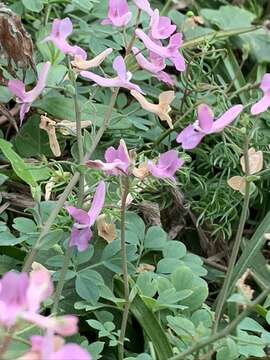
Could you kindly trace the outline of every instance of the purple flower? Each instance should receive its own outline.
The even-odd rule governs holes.
[[[148,161],[147,167],[150,172],[154,177],[161,178],[161,179],[168,178],[174,181],[175,181],[175,174],[178,169],[181,168],[184,163],[184,161],[178,157],[178,153],[174,150],[170,150],[160,155],[160,157],[158,162],[155,166],[152,161]]]
[[[134,55],[135,55],[138,65],[143,69],[153,74],[153,76],[166,83],[170,85],[174,85],[174,82],[168,74],[164,71],[163,70],[166,66],[164,58],[163,58],[152,52],[149,52],[149,60],[142,54],[138,48],[134,47],[132,49]]]
[[[24,83],[20,80],[9,80],[8,84],[8,88],[10,92],[16,95],[17,97],[16,101],[22,104],[20,110],[20,124],[22,125],[25,115],[30,109],[31,104],[36,100],[45,88],[47,78],[51,63],[48,62],[43,65],[39,75],[37,83],[35,87],[31,91],[26,92]]]
[[[147,35],[140,29],[136,29],[136,34],[143,42],[146,48],[155,53],[161,57],[165,59],[169,59],[173,63],[175,67],[178,71],[184,71],[186,66],[185,65],[185,61],[182,55],[180,54],[179,49],[182,44],[182,33],[177,33],[171,36],[169,41],[169,45],[165,47],[166,46],[159,45]]]
[[[129,10],[128,5],[126,0],[109,0],[108,11],[108,15],[106,19],[102,21],[101,25],[112,25],[116,27],[122,27],[126,26],[131,19],[132,18],[132,14]]]
[[[125,142],[121,138],[119,147],[116,149],[113,147],[108,148],[105,153],[105,157],[106,163],[99,160],[94,161],[90,160],[86,162],[86,166],[91,167],[89,168],[105,171],[109,175],[113,175],[118,176],[122,174],[128,174],[130,163],[130,159],[128,151]]]
[[[152,9],[148,0],[133,0],[133,2],[137,7],[139,9],[145,12],[151,17],[152,17],[153,13],[154,13]]]
[[[127,71],[126,66],[124,60],[122,56],[117,56],[113,63],[113,67],[114,69],[117,73],[117,77],[111,78],[112,79],[102,77],[91,72],[87,71],[81,71],[80,74],[83,77],[93,81],[99,85],[103,87],[121,87],[125,88],[129,90],[135,90],[141,93],[143,93],[139,86],[136,85],[130,82],[132,75],[131,73]]]
[[[51,34],[42,41],[45,42],[52,41],[57,48],[64,54],[72,56],[72,57],[79,56],[84,60],[88,59],[87,58],[87,55],[85,51],[81,48],[78,46],[71,46],[67,41],[68,36],[73,32],[73,26],[71,21],[68,17],[62,20],[56,18],[53,22]]]
[[[80,346],[72,343],[66,344],[65,343],[64,339],[58,336],[54,336],[51,332],[47,332],[47,333],[44,337],[37,335],[31,337],[31,350],[18,360],[24,360],[33,359],[40,360],[44,359],[49,360],[75,360],[73,359],[82,360],[91,360],[92,358],[89,353]]]
[[[264,95],[261,100],[254,104],[251,109],[251,113],[252,115],[256,115],[266,111],[270,105],[270,73],[266,73],[263,77],[260,85],[260,89],[263,91]]]
[[[75,221],[71,233],[71,237],[69,245],[71,247],[76,246],[79,252],[85,251],[88,247],[89,241],[91,240],[92,236],[91,226],[94,224],[102,209],[104,205],[106,192],[106,187],[104,181],[101,181],[97,187],[90,210],[87,212],[81,209],[76,208],[72,206],[65,207],[69,214]]]
[[[151,31],[151,37],[154,39],[166,39],[172,35],[176,30],[176,25],[172,25],[171,22],[170,18],[162,16],[159,15],[159,10],[155,9],[151,18],[151,25],[150,23]]]
[[[178,143],[181,143],[183,149],[188,149],[186,150],[194,149],[201,141],[205,136],[211,134],[221,132],[228,125],[236,119],[243,109],[243,105],[236,105],[232,107],[216,120],[214,122],[214,115],[212,110],[205,104],[201,104],[198,108],[198,120],[193,124],[188,126],[180,133],[176,139]]]
[[[39,310],[40,304],[51,295],[53,291],[53,287],[49,272],[46,270],[35,270],[30,273],[30,277],[25,273],[18,273],[11,271],[3,275],[2,279],[0,281],[0,323],[8,327],[9,327],[15,324],[18,318],[24,318],[31,314],[36,314]]]

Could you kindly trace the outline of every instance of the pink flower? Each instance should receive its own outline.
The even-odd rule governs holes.
[[[92,59],[90,60],[84,60],[79,56],[75,56],[75,60],[71,61],[72,66],[79,70],[86,70],[92,68],[94,68],[100,66],[103,61],[111,54],[113,50],[112,48],[108,48]]]
[[[124,60],[121,56],[117,56],[113,63],[113,67],[114,69],[117,73],[117,77],[109,79],[110,78],[105,78],[88,71],[81,71],[80,74],[83,77],[93,81],[99,85],[103,87],[122,87],[131,90],[133,89],[141,93],[142,93],[142,91],[139,86],[136,85],[130,82],[132,75],[130,72],[127,72],[126,67]]]
[[[29,276],[25,273],[18,273],[10,271],[4,275],[0,281],[0,323],[8,327],[9,327],[15,324],[18,318],[23,318],[29,314],[34,314],[39,311],[40,304],[52,294],[53,290],[53,285],[47,270],[33,270]]]
[[[87,212],[81,209],[76,208],[72,206],[65,207],[69,214],[75,221],[72,229],[70,242],[69,245],[70,247],[75,246],[80,252],[85,251],[88,247],[89,241],[91,240],[92,236],[91,226],[94,224],[104,205],[106,192],[106,187],[104,181],[101,181],[97,187],[90,210]]]
[[[178,143],[181,143],[183,149],[194,149],[201,141],[205,136],[210,134],[222,132],[226,126],[227,126],[236,119],[243,109],[243,105],[236,105],[232,107],[221,116],[221,117],[214,121],[214,115],[211,109],[205,104],[201,104],[198,108],[198,120],[193,124],[188,126],[180,133],[176,139]]]
[[[105,153],[105,157],[106,163],[99,160],[94,161],[90,160],[86,162],[86,166],[87,166],[93,169],[98,169],[104,171],[108,174],[118,176],[122,174],[128,174],[129,167],[130,163],[130,159],[128,151],[125,142],[121,138],[119,147],[116,149],[113,147],[108,148]]]
[[[149,52],[149,60],[145,58],[145,56],[141,53],[139,49],[133,46],[132,50],[134,55],[135,55],[138,65],[143,69],[150,72],[151,73],[157,78],[161,81],[162,81],[170,85],[174,85],[174,82],[168,74],[164,71],[163,70],[166,66],[164,58],[163,58],[152,52]]]
[[[71,21],[68,17],[62,20],[56,18],[53,22],[51,34],[42,41],[45,42],[52,41],[57,48],[64,54],[74,57],[76,56],[80,56],[83,60],[86,60],[87,56],[86,52],[81,48],[78,46],[72,46],[68,43],[67,39],[69,35],[73,32],[73,26]]]
[[[263,77],[260,85],[260,89],[263,91],[264,95],[261,100],[254,104],[251,109],[251,113],[252,115],[256,115],[266,111],[270,105],[270,73],[266,73]]]
[[[184,163],[184,161],[178,157],[178,153],[174,150],[170,150],[160,155],[160,159],[156,165],[151,161],[148,162],[147,167],[150,172],[154,177],[161,178],[161,179],[168,178],[174,181],[175,181],[175,174],[178,169],[181,168]]]
[[[165,59],[169,59],[174,65],[177,70],[180,71],[184,71],[185,69],[185,61],[183,57],[180,53],[179,50],[182,44],[182,35],[181,33],[177,33],[171,36],[169,41],[169,45],[165,47],[161,45],[159,45],[154,41],[140,29],[136,29],[136,34],[143,42],[146,48],[155,53],[161,57]]]
[[[31,350],[18,360],[29,360],[31,359],[40,360],[92,360],[92,358],[88,352],[80,346],[72,343],[66,344],[62,338],[58,336],[54,336],[50,332],[45,336],[31,336],[31,343],[32,347]]]
[[[8,88],[11,92],[17,96],[17,102],[22,104],[20,110],[20,125],[23,122],[25,115],[30,109],[31,104],[36,100],[43,91],[46,85],[46,82],[51,63],[49,61],[43,65],[39,75],[37,83],[35,87],[31,91],[26,92],[24,83],[20,80],[9,80],[8,84]]]
[[[176,30],[176,25],[172,25],[171,22],[170,18],[162,16],[159,15],[159,10],[155,9],[152,15],[150,27],[151,27],[151,37],[154,39],[166,39],[172,35]]]
[[[112,25],[116,27],[123,27],[127,25],[131,19],[132,18],[132,14],[129,10],[128,5],[126,0],[109,0],[108,13],[108,17],[104,20],[103,20],[101,24],[104,25]]]
[[[152,17],[153,13],[154,13],[152,9],[148,0],[133,0],[133,2],[137,7],[139,9],[145,12],[151,17]]]
[[[28,322],[32,323],[43,329],[56,333],[62,336],[72,336],[78,332],[78,318],[72,315],[68,315],[59,317],[48,317],[41,315],[37,313],[26,312],[22,314],[22,318]]]

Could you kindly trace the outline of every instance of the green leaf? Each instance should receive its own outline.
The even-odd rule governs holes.
[[[224,57],[223,60],[227,73],[231,82],[233,82],[235,89],[238,90],[242,87],[246,85],[246,81],[241,69],[235,56],[231,48],[227,46],[227,56]],[[243,103],[248,103],[249,99],[248,95],[244,92],[243,92],[239,94],[239,97]]]
[[[217,25],[220,29],[225,30],[229,30],[247,27],[251,25],[256,16],[252,13],[242,8],[235,6],[228,5],[226,6],[221,6],[218,10],[212,9],[201,9],[201,15],[212,24]]]
[[[12,149],[12,144],[2,139],[0,139],[0,148],[3,153],[8,160],[9,160],[14,171],[18,177],[28,184],[31,188],[32,189],[38,188],[38,185],[35,180],[30,171],[28,166],[24,163],[23,159]]]
[[[149,339],[152,343],[155,349],[157,358],[159,360],[166,360],[173,356],[173,351],[170,343],[164,330],[161,326],[155,315],[148,309],[139,295],[136,295],[130,305],[130,311],[140,324],[144,331],[147,335]],[[118,296],[124,297],[123,291],[123,287],[122,283],[118,280],[115,285],[115,290]]]
[[[4,185],[4,183],[8,178],[9,177],[3,174],[0,174],[0,187],[3,183]]]
[[[191,286],[194,278],[194,275],[191,269],[185,266],[182,266],[178,268],[171,274],[171,279],[172,283],[178,292],[179,291],[187,289],[190,289]]]
[[[25,242],[25,238],[21,237],[17,238],[8,231],[4,232],[0,232],[0,246],[12,246],[23,242],[24,240]]]
[[[99,287],[100,285],[104,285],[104,283],[103,279],[101,275],[95,271],[88,269],[79,272],[76,277],[75,286],[77,294],[83,299],[88,301],[92,304],[96,304],[100,296],[100,292]]]
[[[35,115],[28,119],[28,120],[23,126],[20,131],[16,136],[14,140],[14,146],[16,150],[21,156],[26,157],[30,157],[40,155],[44,155],[50,157],[54,157],[54,156],[50,148],[49,140],[48,135],[45,131],[40,129],[39,126],[40,121],[39,116]],[[65,140],[59,136],[59,144],[62,152],[65,146]],[[33,167],[33,171],[37,173],[39,171]],[[44,169],[40,169],[40,172],[44,172]],[[45,171],[48,172],[48,171],[45,167]]]
[[[180,259],[186,256],[187,250],[186,251],[186,246],[182,243],[178,241],[169,241],[166,245],[163,251],[163,254],[164,258],[171,258]]]
[[[229,293],[231,293],[234,287],[236,282],[244,273],[248,268],[253,268],[253,262],[256,255],[260,253],[261,248],[262,248],[266,241],[264,234],[270,231],[270,210],[263,220],[250,240],[246,242],[245,246],[241,255],[238,260],[234,269],[233,275],[229,290]],[[266,265],[264,271],[265,273],[264,280],[269,287],[269,275],[270,273]]]
[[[41,0],[22,0],[22,2],[26,9],[35,12],[40,12],[43,8],[43,1]]]
[[[168,324],[171,329],[179,336],[183,338],[191,338],[195,336],[196,332],[194,324],[189,320],[181,316],[172,316],[168,315],[167,318]]]
[[[37,227],[34,221],[30,219],[21,217],[19,217],[14,220],[13,228],[17,230],[21,233],[25,234],[30,233],[34,233],[37,231]]]
[[[149,228],[146,235],[144,244],[146,249],[162,250],[164,247],[166,243],[167,239],[167,233],[159,226],[153,226]]]

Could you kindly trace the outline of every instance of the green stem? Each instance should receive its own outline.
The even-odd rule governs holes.
[[[246,180],[245,187],[245,193],[243,206],[239,224],[229,263],[225,279],[221,290],[218,299],[215,314],[215,323],[213,329],[213,333],[217,332],[218,327],[223,311],[224,305],[227,299],[228,295],[229,287],[232,279],[235,263],[236,263],[242,239],[244,228],[248,213],[250,197],[250,183]],[[248,150],[249,144],[249,138],[247,134],[245,138],[244,152],[245,166],[245,171],[247,177],[250,173],[249,164]]]
[[[81,115],[78,97],[78,93],[75,74],[74,73],[69,60],[69,67],[73,85],[75,90],[74,99],[74,103],[76,122],[76,132],[78,151],[79,157],[78,161],[79,165],[83,165],[84,161],[83,142],[81,123]],[[59,281],[58,281],[54,298],[54,304],[52,309],[52,313],[56,315],[58,310],[58,307],[64,286],[66,274],[68,270],[69,265],[72,253],[72,248],[70,248],[68,243],[65,255],[62,269],[61,269]],[[80,173],[79,184],[79,192],[77,204],[78,208],[82,208],[84,197],[84,183],[85,181],[84,174]]]
[[[56,315],[58,311],[58,308],[60,300],[64,286],[66,274],[69,266],[70,260],[72,253],[73,248],[68,246],[66,250],[62,268],[60,274],[59,281],[58,281],[54,297],[54,301],[52,309],[52,314]]]
[[[234,331],[238,324],[249,314],[251,310],[257,306],[270,292],[270,288],[268,288],[262,292],[261,295],[259,295],[255,301],[251,302],[245,310],[234,320],[226,327],[221,332],[213,334],[212,336],[207,339],[201,341],[194,345],[184,352],[180,354],[170,358],[169,360],[176,360],[187,359],[188,356],[217,341],[227,336]]]
[[[67,198],[79,180],[80,176],[80,172],[75,172],[69,183],[60,197],[55,207],[52,211],[49,217],[43,227],[39,237],[30,252],[23,267],[23,271],[29,271],[31,267],[33,261],[36,255],[44,237],[48,234],[52,225],[53,225],[58,214],[63,207]],[[118,87],[112,94],[111,100],[104,118],[103,125],[98,131],[92,143],[91,147],[84,157],[84,161],[90,159],[96,148],[104,133],[108,127],[112,114],[119,90]]]
[[[122,268],[124,283],[124,297],[125,301],[123,314],[120,334],[118,351],[119,353],[119,360],[124,360],[124,344],[128,318],[129,308],[129,287],[128,276],[127,259],[126,246],[125,237],[126,215],[126,204],[127,198],[129,191],[129,181],[128,176],[123,176],[123,182],[122,187],[123,185],[121,204],[121,256]]]
[[[161,134],[159,138],[158,138],[154,144],[154,147],[156,147],[168,136],[175,130],[170,128],[169,128]],[[193,111],[194,107],[191,107],[174,123],[174,128],[175,128]]]
[[[142,10],[138,9],[135,25],[135,29],[134,31],[131,39],[130,42],[126,48],[126,51],[125,58],[127,58],[127,56],[131,53],[132,47],[136,39],[136,35],[135,31],[137,28],[139,24],[140,19],[141,11]]]
[[[202,42],[208,41],[209,42],[217,39],[226,38],[233,36],[240,35],[246,33],[253,32],[263,27],[261,26],[254,26],[252,27],[241,28],[237,29],[228,31],[214,31],[208,35],[208,34],[203,36],[197,37],[189,41],[184,42],[181,48],[189,48],[194,47]]]
[[[167,1],[162,10],[161,11],[160,15],[168,14],[167,13],[171,5],[172,1],[173,0],[167,0]]]

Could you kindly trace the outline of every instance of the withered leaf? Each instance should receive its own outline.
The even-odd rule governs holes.
[[[18,67],[22,68],[26,68],[30,65],[36,73],[35,66],[33,60],[33,43],[31,37],[25,29],[23,25],[19,16],[14,13],[7,7],[2,3],[0,3],[0,47],[1,51],[7,59],[10,65],[12,60]]]

